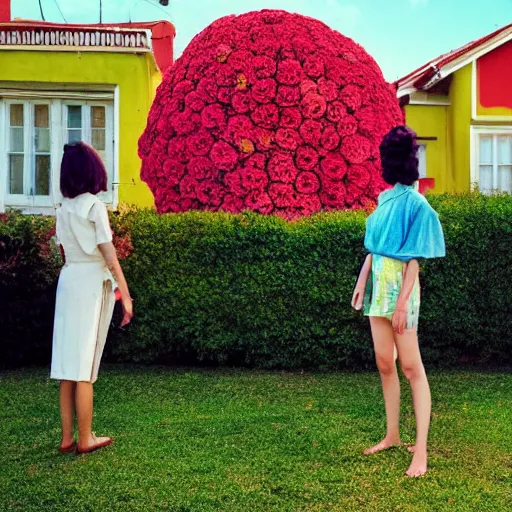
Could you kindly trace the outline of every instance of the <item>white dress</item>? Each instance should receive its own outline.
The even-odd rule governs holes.
[[[66,262],[60,273],[57,292],[54,325],[51,370],[51,379],[96,382],[99,366],[113,312],[115,301],[115,282],[97,245],[112,241],[112,235],[106,206],[94,195],[87,193],[72,199],[65,199],[57,211],[56,224],[56,241],[63,246]]]

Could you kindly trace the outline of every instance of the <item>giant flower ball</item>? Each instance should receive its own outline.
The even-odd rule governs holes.
[[[323,210],[361,208],[374,201],[385,185],[381,177],[378,147],[386,132],[403,121],[400,107],[390,86],[386,83],[376,62],[355,42],[314,19],[282,11],[267,10],[218,19],[195,37],[182,55],[164,76],[151,109],[146,130],[139,142],[139,154],[142,159],[141,177],[150,186],[158,212],[181,212],[193,209],[238,212],[248,209],[266,214],[273,213],[291,219]]]

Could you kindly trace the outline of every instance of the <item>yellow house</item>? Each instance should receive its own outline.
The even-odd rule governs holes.
[[[398,97],[405,111],[407,124],[417,132],[420,145],[420,173],[422,178],[431,178],[434,182],[433,190],[438,193],[470,190],[475,187],[485,193],[500,191],[512,193],[512,89],[510,85],[512,78],[512,25],[508,25],[487,36],[437,58],[395,82]]]
[[[153,205],[153,198],[148,188],[140,179],[140,161],[137,154],[138,139],[145,127],[149,110],[163,70],[172,63],[172,48],[175,31],[169,22],[112,26],[100,25],[65,25],[15,20],[0,24],[0,213],[10,206],[34,213],[50,213],[61,200],[59,185],[59,169],[64,143],[80,140],[86,141],[96,147],[108,170],[109,186],[102,199],[114,208],[121,202],[143,205]]]

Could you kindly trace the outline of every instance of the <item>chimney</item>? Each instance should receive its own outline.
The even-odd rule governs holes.
[[[11,21],[11,0],[0,0],[0,23],[4,22],[8,22]]]

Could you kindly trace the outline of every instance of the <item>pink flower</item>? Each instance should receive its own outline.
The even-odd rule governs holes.
[[[250,51],[244,50],[235,51],[229,55],[228,62],[236,71],[247,71],[247,68],[253,65],[254,60],[254,56]],[[270,61],[275,64],[273,60]]]
[[[264,104],[256,107],[253,111],[251,117],[255,124],[262,127],[269,129],[273,129],[277,127],[279,123],[279,112],[278,107],[274,104]]]
[[[214,78],[203,78],[198,84],[197,91],[201,98],[207,103],[214,103],[217,99],[218,90],[218,86]]]
[[[231,101],[233,93],[232,89],[228,87],[220,87],[218,93],[218,101],[221,103],[228,105],[232,102]]]
[[[274,80],[270,78],[259,80],[254,84],[252,90],[252,98],[259,103],[268,103],[272,101],[275,97],[276,93],[276,84]]]
[[[322,189],[320,193],[320,201],[328,208],[333,209],[345,204],[345,196],[346,192],[344,184],[341,182],[337,182],[326,180],[322,180]]]
[[[173,120],[173,127],[177,135],[187,135],[194,132],[199,128],[200,124],[200,119],[199,115],[193,112],[189,109],[185,109],[183,112],[176,114]]]
[[[243,196],[246,192],[242,184],[242,174],[240,169],[236,169],[235,171],[229,172],[224,175],[223,180],[225,187],[232,192],[235,196]]]
[[[342,180],[345,176],[347,172],[347,166],[345,160],[341,156],[336,153],[331,153],[321,160],[320,166],[322,171],[325,176],[331,179]]]
[[[286,128],[297,129],[301,124],[302,120],[302,116],[299,109],[292,107],[286,108],[280,108],[280,123],[282,127]]]
[[[317,194],[305,194],[297,193],[296,196],[297,213],[304,216],[308,216],[321,210],[322,208],[322,204]]]
[[[318,147],[321,138],[322,132],[322,125],[319,121],[311,120],[307,120],[300,126],[300,134],[305,143],[312,145],[314,147]]]
[[[276,78],[279,83],[285,85],[296,85],[300,83],[303,73],[301,65],[299,61],[291,59],[281,61],[278,65]]]
[[[320,182],[317,175],[312,172],[307,171],[305,172],[301,172],[297,177],[295,184],[295,186],[298,192],[304,194],[315,194],[320,188]]]
[[[363,163],[371,154],[371,144],[369,140],[361,135],[356,134],[344,138],[341,147],[341,152],[347,161],[356,164]]]
[[[309,146],[300,146],[296,152],[296,164],[297,168],[305,171],[309,171],[313,170],[316,166],[318,162],[319,157],[317,151],[313,147]]]
[[[324,130],[321,137],[320,142],[322,148],[328,152],[332,152],[336,150],[339,146],[340,141],[340,137],[337,132],[334,126],[328,125]]]
[[[225,126],[226,122],[226,116],[224,110],[221,105],[217,104],[212,104],[205,107],[201,114],[202,123],[205,128],[214,129],[221,129]]]
[[[309,93],[316,93],[318,92],[317,85],[313,80],[309,79],[305,78],[307,79],[302,80],[300,84],[300,89],[302,97],[303,96],[305,96]]]
[[[270,151],[272,148],[274,140],[274,133],[271,131],[261,127],[255,129],[256,146],[259,151]]]
[[[371,175],[369,170],[365,166],[361,165],[351,165],[348,169],[346,180],[348,187],[352,186],[358,188],[360,193],[366,189],[369,185],[371,181]]]
[[[326,116],[328,120],[334,123],[340,122],[347,113],[346,107],[339,101],[334,101],[328,104]]]
[[[162,171],[163,171],[163,176],[161,177],[165,179],[167,185],[171,187],[177,186],[185,173],[185,165],[175,160],[167,159],[164,163]]]
[[[244,138],[252,140],[254,137],[255,132],[253,123],[249,117],[245,115],[238,115],[230,118],[228,122],[226,133],[228,137],[228,140],[232,141],[236,144],[238,144],[240,140]]]
[[[210,156],[211,159],[214,164],[220,170],[228,171],[233,169],[236,165],[238,160],[238,155],[234,148],[225,142],[219,141],[214,144],[211,151]]]
[[[298,105],[300,101],[300,89],[297,87],[295,87],[280,85],[278,89],[277,94],[276,102],[279,106],[284,107],[292,107]]]
[[[284,183],[271,183],[269,190],[269,195],[272,201],[276,207],[281,208],[286,208],[291,207],[295,205],[295,191],[293,185]]]
[[[186,80],[184,80],[175,85],[173,89],[173,97],[177,99],[185,99],[185,98],[188,94],[189,93],[195,89],[193,82]]]
[[[277,182],[292,183],[295,181],[298,171],[294,164],[293,157],[287,153],[277,153],[269,159],[268,168],[268,172],[271,180]]]
[[[302,100],[302,113],[305,118],[309,118],[316,119],[321,118],[324,114],[327,107],[325,99],[321,96],[317,94],[312,93],[308,93]]]
[[[246,167],[251,167],[265,171],[266,171],[267,167],[267,159],[264,153],[256,153],[249,158],[246,163]]]
[[[202,130],[198,132],[190,135],[187,140],[187,148],[189,152],[196,156],[207,155],[213,145],[214,140],[211,134],[205,130]]]
[[[295,150],[300,142],[300,137],[298,133],[294,130],[287,128],[279,128],[276,133],[276,141],[279,146],[284,149],[291,150]]]

